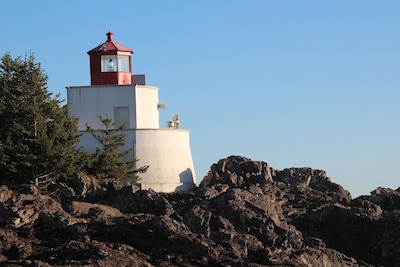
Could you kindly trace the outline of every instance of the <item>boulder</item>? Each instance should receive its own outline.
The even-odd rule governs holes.
[[[201,181],[200,187],[209,187],[213,185],[224,184],[232,187],[243,188],[247,188],[254,184],[262,185],[268,182],[272,181],[272,177],[270,168],[267,163],[259,161],[252,161],[248,158],[237,156],[232,156],[225,159],[221,159],[218,163],[212,165],[211,169],[206,177]]]
[[[6,185],[2,185],[1,187],[0,185],[0,203],[3,203],[9,200],[13,195],[13,191],[9,189]]]

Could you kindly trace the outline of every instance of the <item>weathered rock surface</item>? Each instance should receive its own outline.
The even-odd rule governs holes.
[[[54,185],[54,194],[45,196],[33,191],[29,194],[4,186],[0,186],[0,266],[396,266],[400,266],[400,189],[377,188],[371,195],[352,199],[349,193],[339,185],[332,182],[324,171],[307,168],[290,168],[282,170],[275,170],[265,163],[233,155],[214,164],[196,191],[164,194],[101,182],[88,176],[78,175],[65,182]]]

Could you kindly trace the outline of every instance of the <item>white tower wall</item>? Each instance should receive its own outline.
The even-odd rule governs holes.
[[[141,183],[142,189],[147,189],[151,188],[158,192],[169,192],[187,190],[193,189],[196,183],[196,179],[193,162],[191,154],[189,136],[189,131],[177,129],[137,129],[135,141],[135,156],[138,160],[138,166],[150,165],[148,171],[140,176],[142,180],[138,182]]]
[[[75,116],[79,117],[79,122],[78,127],[80,131],[85,131],[87,122],[93,129],[103,129],[104,126],[96,115],[107,116],[117,122],[117,109],[126,109],[126,114],[122,115],[127,119],[128,129],[145,128],[159,128],[158,97],[158,88],[153,86],[133,85],[111,85],[107,86],[101,85],[97,86],[67,87],[68,101],[70,105],[68,112],[68,116]]]
[[[159,128],[159,118],[158,105],[159,101],[158,96],[158,88],[150,86],[136,85],[135,88],[136,110],[136,128]]]
[[[85,131],[87,122],[93,129],[103,129],[104,126],[96,115],[100,115],[104,117],[107,116],[115,121],[115,107],[127,107],[129,111],[128,128],[135,128],[136,124],[135,107],[135,93],[133,85],[124,85],[118,86],[112,85],[108,86],[100,85],[97,86],[67,87],[67,93],[69,106],[68,111],[68,116],[75,116],[79,118],[78,127],[80,131]]]
[[[191,153],[189,136],[190,132],[186,130],[174,129],[133,129],[121,131],[125,136],[126,145],[122,148],[123,150],[134,149],[134,155],[126,159],[134,157],[138,159],[137,167],[149,165],[148,171],[143,174],[139,174],[140,179],[139,183],[142,189],[152,189],[158,192],[169,192],[190,190],[193,189],[196,183],[196,177]],[[99,145],[98,141],[88,132],[82,132],[81,141],[80,145],[87,152],[93,153]]]
[[[157,87],[141,85],[96,85],[91,86],[67,87],[68,102],[69,106],[67,115],[79,117],[79,129],[82,133],[81,141],[78,145],[82,150],[92,153],[101,145],[90,133],[86,132],[86,122],[94,129],[103,129],[104,126],[96,115],[109,116],[115,123],[117,118],[126,119],[129,127],[121,132],[125,137],[126,146],[122,150],[134,149],[134,154],[126,158],[127,161],[133,157],[138,159],[138,167],[148,165],[149,169],[146,173],[138,175],[142,178],[139,182],[144,190],[151,188],[158,192],[170,192],[194,189],[196,179],[190,147],[189,131],[172,128],[159,129],[158,91]]]

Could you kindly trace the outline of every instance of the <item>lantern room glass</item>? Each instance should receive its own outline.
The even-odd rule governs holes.
[[[129,56],[125,55],[118,55],[118,71],[123,72],[128,72],[130,71],[129,64]]]
[[[103,56],[102,57],[102,72],[116,72],[117,70],[117,56],[115,55],[105,55]]]
[[[129,61],[130,63],[130,57],[126,55],[103,55],[101,58],[102,72],[118,72],[116,71],[123,72],[129,72],[130,70]]]

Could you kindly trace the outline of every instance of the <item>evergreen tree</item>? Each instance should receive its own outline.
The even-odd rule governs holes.
[[[95,153],[92,156],[91,166],[88,170],[89,173],[95,175],[100,178],[105,178],[126,179],[136,183],[138,179],[138,173],[143,173],[147,171],[148,166],[143,166],[139,168],[136,167],[138,159],[134,158],[128,160],[124,160],[134,151],[131,149],[121,151],[124,145],[125,147],[125,135],[119,132],[126,129],[126,124],[116,127],[115,123],[113,123],[111,118],[98,116],[105,128],[100,130],[95,130],[87,124],[87,131],[98,141],[102,148],[97,148]]]
[[[47,76],[32,54],[24,58],[18,57],[13,59],[7,52],[1,59],[0,68],[0,120],[1,124],[0,131],[0,179],[5,179],[20,183],[34,182],[37,184],[43,180],[47,181],[63,175],[68,175],[76,171],[79,153],[75,150],[75,146],[79,140],[77,118],[67,118],[67,106],[61,106],[61,102],[58,97],[52,98],[52,94],[47,89]]]

